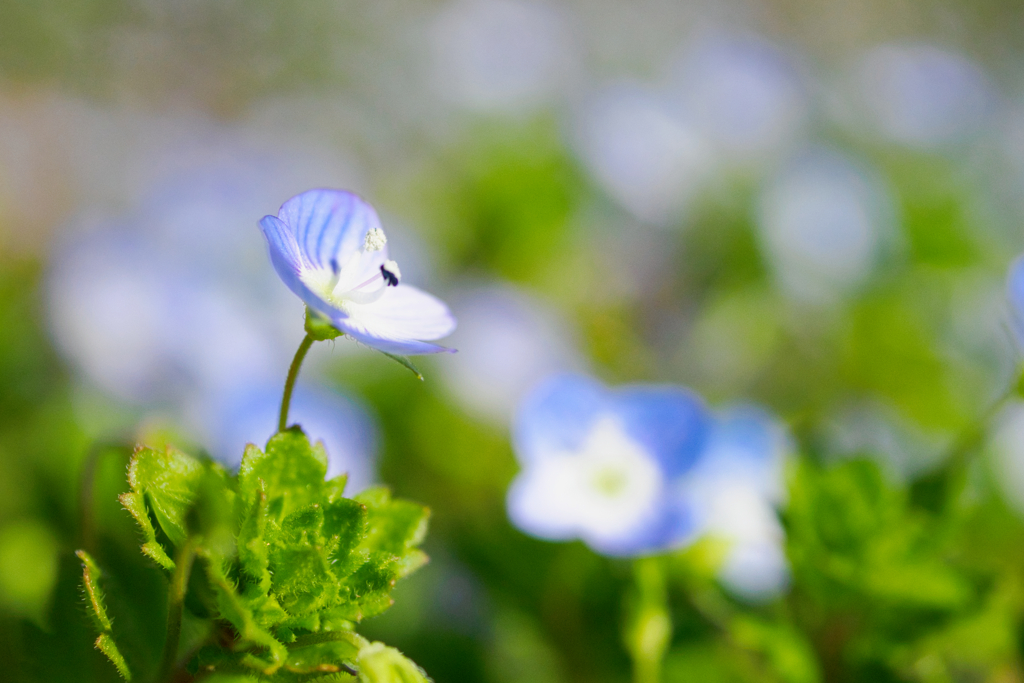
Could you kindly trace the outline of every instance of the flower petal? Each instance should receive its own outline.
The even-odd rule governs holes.
[[[557,374],[545,380],[526,397],[516,415],[513,430],[516,456],[524,464],[529,464],[548,457],[578,450],[589,433],[593,421],[607,404],[607,390],[599,383],[586,376],[571,374]]]
[[[554,461],[539,464],[524,471],[512,482],[507,495],[507,508],[509,517],[515,526],[533,536],[547,540],[570,540],[578,536],[577,512],[571,507],[571,503],[564,490],[573,486],[569,471],[564,467],[559,467],[560,463]]]
[[[1011,306],[1011,322],[1018,344],[1024,348],[1024,255],[1016,258],[1009,267],[1007,281],[1007,295]]]
[[[745,482],[756,489],[769,500],[780,500],[784,493],[783,474],[784,461],[792,446],[784,429],[764,410],[752,405],[737,405],[723,412],[717,416],[711,429],[700,462],[689,475],[703,481],[724,481]]]
[[[340,319],[346,316],[344,312],[330,304],[312,291],[300,278],[300,272],[304,266],[304,260],[294,236],[289,228],[277,218],[272,216],[265,216],[260,222],[260,226],[267,240],[272,263],[279,276],[284,282],[302,301],[315,310],[333,319]]]
[[[701,399],[694,393],[681,387],[663,386],[626,387],[614,393],[611,412],[622,420],[626,433],[647,449],[662,465],[668,477],[673,477],[688,471],[700,456],[710,429],[712,417]]]
[[[432,340],[448,335],[455,329],[456,322],[446,305],[435,297],[409,285],[401,285],[387,290],[379,300],[369,304],[350,306],[348,317],[331,320],[337,327],[362,343],[387,352],[407,355],[446,352],[454,350],[419,340]]]
[[[306,263],[314,267],[329,268],[334,259],[342,265],[363,246],[366,233],[372,228],[380,228],[380,221],[374,209],[357,195],[348,191],[319,189],[305,192],[290,199],[281,206],[278,216],[293,234],[298,248]]]

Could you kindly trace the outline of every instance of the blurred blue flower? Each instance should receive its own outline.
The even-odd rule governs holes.
[[[48,294],[51,322],[57,345],[92,381],[110,395],[138,405],[187,403],[192,396],[218,391],[244,377],[250,378],[286,361],[287,356],[266,329],[251,300],[172,257],[147,235],[133,234],[117,225],[68,242],[54,259],[48,281]]]
[[[783,546],[784,534],[775,509],[784,497],[783,466],[791,445],[782,426],[763,410],[754,406],[742,405],[729,408],[716,415],[699,460],[685,478],[680,481],[677,493],[696,514],[696,536],[706,536],[725,542],[729,547],[718,577],[732,592],[749,599],[763,599],[773,596],[786,586],[789,575]]]
[[[740,34],[717,34],[701,40],[684,54],[675,67],[675,80],[684,106],[698,130],[725,152],[737,158],[755,157],[781,149],[794,140],[807,118],[809,106],[807,94],[799,73],[787,54],[781,49],[759,37]]]
[[[995,109],[996,95],[990,81],[980,67],[964,55],[929,44],[889,44],[873,48],[861,58],[857,73],[859,90],[858,97],[868,108],[869,117],[883,135],[894,141],[911,146],[928,148],[960,141],[981,129],[987,118]]]
[[[728,547],[719,577],[731,591],[750,600],[774,596],[788,582],[788,568],[783,547],[784,534],[774,507],[784,498],[783,464],[790,447],[784,428],[762,410],[752,406],[736,406],[714,415],[695,394],[679,386],[637,385],[610,390],[586,376],[563,374],[550,377],[526,398],[517,416],[513,434],[516,455],[523,469],[508,491],[508,512],[513,523],[527,533],[548,540],[581,539],[599,553],[614,556],[632,556],[665,551],[707,536],[725,543]]]
[[[1012,262],[1008,270],[1006,287],[1007,295],[1010,306],[1010,317],[1012,329],[1020,348],[1024,349],[1024,255],[1020,255]]]
[[[814,303],[830,303],[854,290],[865,282],[895,238],[893,201],[881,177],[841,154],[829,150],[813,149],[799,155],[770,181],[761,194],[758,210],[759,237],[776,279],[784,292],[797,300]]]
[[[665,95],[636,84],[626,83],[605,88],[586,102],[578,121],[577,145],[582,159],[599,184],[620,204],[639,219],[658,225],[677,218],[709,174],[714,161],[712,148],[690,122],[671,106]]]
[[[401,274],[397,264],[388,258],[387,241],[374,208],[352,192],[332,190],[311,190],[294,197],[283,204],[277,217],[266,216],[259,222],[268,243],[273,264],[280,277],[312,310],[328,319],[335,327],[363,344],[386,352],[402,354],[421,354],[443,352],[452,350],[427,342],[449,335],[457,323],[444,303],[421,290],[401,282]]]
[[[673,483],[693,466],[703,448],[711,417],[700,399],[685,389],[667,386],[632,386],[610,391],[590,378],[577,375],[558,375],[543,382],[524,402],[514,424],[514,445],[523,470],[508,492],[508,512],[513,523],[529,534],[549,540],[581,539],[598,552],[609,555],[635,555],[658,551],[693,533],[696,517],[686,500],[673,494]]]
[[[300,381],[295,388],[291,406],[291,422],[300,425],[311,441],[322,441],[328,454],[327,479],[347,472],[348,478],[347,490],[350,494],[360,491],[374,482],[377,433],[375,422],[365,408],[350,398],[320,386]],[[197,405],[197,415],[191,416],[204,433],[213,457],[232,467],[239,466],[246,443],[255,443],[262,447],[277,430],[277,421],[281,397],[280,382],[262,382],[251,384],[240,384],[209,402]]]
[[[564,91],[567,80],[572,75],[575,60],[573,40],[561,12],[551,4],[508,0],[465,0],[445,5],[433,25],[435,85],[441,93],[464,105],[478,110],[516,112],[532,110]]]

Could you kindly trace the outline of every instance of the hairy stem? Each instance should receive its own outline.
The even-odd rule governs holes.
[[[288,416],[292,394],[302,363],[308,351],[315,340],[308,332],[296,352],[289,369],[284,389],[281,406],[278,427],[278,431],[284,431],[287,427]]]
[[[195,557],[195,550],[192,540],[188,539],[180,549],[175,559],[175,569],[170,581],[168,593],[167,631],[158,680],[167,683],[171,682],[175,673],[177,662],[177,653],[180,639],[185,596],[187,591],[191,571]]]

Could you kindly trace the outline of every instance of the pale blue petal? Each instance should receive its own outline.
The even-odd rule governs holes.
[[[615,536],[607,534],[585,539],[588,545],[602,555],[617,557],[634,557],[660,553],[680,545],[683,539],[689,540],[693,538],[696,525],[696,516],[691,508],[677,503],[666,498],[661,513],[643,526]]]
[[[1019,345],[1024,347],[1024,254],[1015,259],[1010,266],[1007,279],[1007,294],[1011,307],[1011,320],[1013,329]]]
[[[456,349],[418,340],[395,340],[379,337],[360,329],[353,329],[353,326],[349,325],[347,320],[341,319],[332,322],[336,327],[357,341],[373,348],[389,353],[406,356],[411,355],[423,355],[439,353],[457,353]]]
[[[791,447],[786,431],[772,416],[762,409],[751,405],[741,405],[728,409],[716,417],[698,464],[688,475],[697,483],[693,485],[698,488],[710,486],[717,482],[743,483],[753,487],[769,500],[777,500],[783,495],[782,468],[785,458]]]
[[[275,268],[280,274],[284,268],[296,274],[303,268],[304,264],[294,234],[281,220],[273,216],[265,216],[259,223],[270,249],[271,258]]]
[[[348,191],[319,189],[305,192],[290,199],[281,206],[278,216],[293,234],[299,251],[307,263],[320,268],[330,268],[333,260],[342,265],[363,246],[366,233],[372,228],[380,228],[380,221],[374,209],[357,195]]]
[[[780,455],[780,449],[784,444],[779,427],[767,412],[754,406],[745,405],[733,408],[720,415],[715,422],[708,441],[708,450],[717,453],[736,461],[737,466],[758,469],[762,469]]]
[[[551,509],[551,489],[554,482],[546,481],[538,468],[527,468],[516,477],[510,485],[507,494],[506,503],[509,519],[517,528],[534,537],[554,541],[567,541],[577,537],[577,531],[573,520],[567,519]]]
[[[698,459],[703,448],[711,425],[711,415],[700,398],[694,393],[681,387],[663,386],[626,387],[614,393],[612,411],[622,422],[626,433],[661,463],[667,477],[673,478],[689,470]]]
[[[545,380],[527,396],[521,405],[514,420],[513,437],[516,454],[521,463],[525,465],[542,458],[566,452],[574,452],[580,448],[599,412],[607,406],[607,390],[598,382],[588,377],[574,374],[559,374]]]
[[[260,226],[267,240],[272,263],[281,280],[305,303],[313,309],[333,319],[342,319],[347,315],[324,300],[310,289],[301,279],[299,274],[303,264],[303,258],[293,235],[287,226],[277,218],[272,216],[265,216],[260,222]]]
[[[456,321],[445,304],[435,297],[414,287],[404,284],[393,288],[389,287],[382,298],[372,303],[353,307],[348,318],[339,318],[332,321],[337,327],[362,343],[387,352],[405,355],[411,355],[450,352],[454,350],[422,340],[431,340],[447,336],[455,329]]]

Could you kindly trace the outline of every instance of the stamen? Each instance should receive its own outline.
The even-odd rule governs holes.
[[[392,260],[386,260],[380,267],[380,271],[388,286],[396,286],[399,284],[401,276],[400,271],[396,262]]]
[[[381,228],[377,227],[373,227],[366,234],[364,242],[364,251],[372,252],[381,251],[387,242],[386,236]]]

